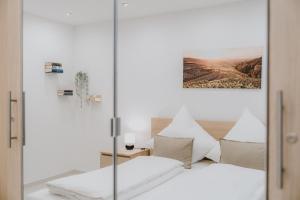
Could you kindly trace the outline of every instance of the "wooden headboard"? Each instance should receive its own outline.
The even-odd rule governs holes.
[[[211,135],[216,139],[219,140],[223,138],[228,133],[230,129],[234,126],[235,122],[225,121],[210,121],[198,120],[197,123],[198,123]],[[152,118],[151,121],[151,134],[153,138],[156,135],[165,128],[172,122],[172,119],[170,118]]]

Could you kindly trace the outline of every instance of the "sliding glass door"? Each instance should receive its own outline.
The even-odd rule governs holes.
[[[26,145],[24,149],[24,196],[25,200],[38,199],[56,199],[70,194],[62,194],[63,190],[55,190],[61,183],[69,178],[74,178],[74,188],[82,188],[81,193],[87,193],[86,187],[94,188],[93,193],[99,192],[90,184],[95,182],[94,178],[82,182],[81,175],[87,173],[96,178],[103,175],[97,171],[107,166],[113,166],[113,141],[111,137],[111,131],[110,120],[113,116],[114,105],[113,100],[114,95],[113,82],[113,63],[114,57],[113,48],[113,2],[109,0],[100,1],[90,0],[78,0],[74,1],[62,0],[24,0],[23,32],[24,72],[24,90],[26,94]],[[105,180],[101,179],[100,188],[106,187],[106,194],[113,195],[113,172],[112,167],[105,170]]]
[[[121,135],[118,139],[117,164],[117,199],[151,200],[170,199],[204,199],[208,200],[231,199],[265,199],[266,177],[265,154],[266,150],[267,64],[266,46],[267,42],[267,1],[193,1],[189,0],[179,1],[159,0],[161,1],[126,0],[118,2],[118,34],[117,57],[118,61],[117,72],[118,115],[121,119]]]
[[[224,199],[249,200],[254,196],[262,200],[265,196],[265,145],[267,136],[266,129],[267,61],[266,48],[267,16],[266,1],[252,0],[237,1],[225,0],[202,1],[186,0],[113,0],[24,0],[23,50],[24,54],[24,88],[26,95],[26,145],[24,149],[24,195],[26,200],[100,199],[165,200],[198,199],[199,193],[203,199],[211,200]]]

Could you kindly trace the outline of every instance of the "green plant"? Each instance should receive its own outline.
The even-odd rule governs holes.
[[[81,104],[81,109],[83,106],[83,101],[87,99],[89,92],[89,78],[87,73],[80,71],[75,75],[75,79],[76,95],[80,98]]]

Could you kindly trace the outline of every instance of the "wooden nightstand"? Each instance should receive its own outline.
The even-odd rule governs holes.
[[[121,149],[123,150],[119,150],[117,156],[117,163],[120,164],[127,161],[137,157],[140,156],[149,156],[150,154],[150,150],[148,149],[135,149],[130,151],[125,149]],[[100,168],[106,167],[112,165],[112,152],[110,151],[102,151],[100,155]]]

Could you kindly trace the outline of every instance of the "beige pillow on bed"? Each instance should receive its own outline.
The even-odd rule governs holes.
[[[164,157],[173,159],[178,160],[184,163],[184,167],[187,169],[191,169],[192,158],[193,146],[193,138],[177,138],[161,136],[157,135],[159,136],[155,136],[154,140],[154,144],[153,155],[156,156]]]
[[[225,140],[224,139],[220,141],[221,151],[221,163],[230,164],[231,164],[243,167],[256,169],[263,170],[265,169],[265,154],[266,150],[265,143],[240,142],[237,141]]]

